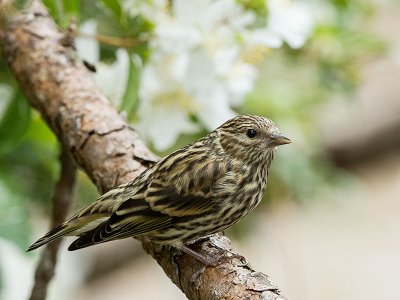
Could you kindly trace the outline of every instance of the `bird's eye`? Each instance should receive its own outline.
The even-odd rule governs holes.
[[[255,137],[257,133],[256,130],[252,129],[248,129],[247,131],[247,135],[249,138],[253,138]]]

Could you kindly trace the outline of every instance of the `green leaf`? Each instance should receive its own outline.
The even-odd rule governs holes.
[[[24,141],[29,141],[36,142],[48,147],[55,147],[57,144],[57,140],[54,134],[38,113],[34,111],[32,117],[30,125],[27,130],[23,138]]]
[[[63,2],[64,12],[66,13],[67,17],[74,16],[79,17],[79,11],[80,13],[79,4],[80,1],[76,0],[64,0]]]
[[[129,70],[128,81],[126,89],[123,98],[120,109],[127,112],[129,117],[132,113],[136,110],[139,100],[138,92],[140,80],[140,62],[138,56],[131,56],[130,59]]]
[[[10,188],[10,184],[6,184],[7,180],[1,177],[5,174],[0,174],[0,236],[16,243],[21,249],[25,248],[28,242],[30,231],[27,220],[28,220],[28,207],[23,203],[23,199],[18,189],[14,188]]]
[[[43,0],[43,2],[49,11],[50,15],[54,18],[57,24],[60,24],[61,20],[61,6],[58,0]]]
[[[4,153],[9,151],[19,142],[26,131],[30,123],[31,119],[31,109],[25,100],[21,92],[22,91],[17,90],[12,100],[7,108],[1,121],[0,122],[0,141],[2,141],[0,148],[0,153]]]
[[[57,4],[55,0],[43,0],[43,2],[49,11],[49,12],[53,17],[56,16],[57,16],[58,12],[57,8]]]
[[[238,3],[243,6],[246,10],[250,10],[254,12],[256,15],[256,16],[261,18],[265,20],[267,13],[266,1],[264,0],[237,0]]]
[[[120,2],[119,1],[111,0],[101,0],[101,2],[106,8],[110,9],[115,16],[119,19],[122,16],[123,12],[121,8]]]
[[[67,27],[70,23],[72,15],[78,19],[79,19],[80,13],[80,4],[81,4],[79,0],[43,0],[43,2],[49,10],[51,16],[55,19],[57,24],[62,27]]]

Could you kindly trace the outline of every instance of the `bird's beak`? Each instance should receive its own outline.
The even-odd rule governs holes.
[[[292,141],[288,138],[281,134],[277,133],[272,133],[271,136],[272,142],[271,140],[271,145],[276,146],[278,146],[291,143]]]

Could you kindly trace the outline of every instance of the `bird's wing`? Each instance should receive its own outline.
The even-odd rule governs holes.
[[[194,165],[186,160],[182,160],[171,169],[168,168],[168,163],[160,164],[148,181],[148,185],[143,190],[123,202],[113,213],[110,218],[92,230],[83,234],[70,246],[69,250],[74,250],[112,240],[141,235],[156,230],[171,227],[174,218],[185,217],[194,217],[211,212],[216,206],[213,187],[219,186],[228,166],[217,160],[205,162],[199,162]]]
[[[221,160],[215,159],[209,159],[206,154],[187,157],[187,151],[184,151],[181,156],[177,155],[159,165],[158,169],[154,172],[154,176],[146,190],[145,195],[145,199],[149,204],[152,210],[173,217],[188,217],[206,213],[214,209],[217,204],[215,200],[215,188],[226,174],[228,170],[228,165]],[[129,211],[127,204],[123,210]]]

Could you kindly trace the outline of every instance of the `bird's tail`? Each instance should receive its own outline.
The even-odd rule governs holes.
[[[65,223],[63,223],[63,224],[57,227],[50,231],[44,236],[38,240],[28,248],[27,252],[34,250],[46,244],[59,238],[72,232],[76,230],[76,227],[70,226],[69,226]]]

